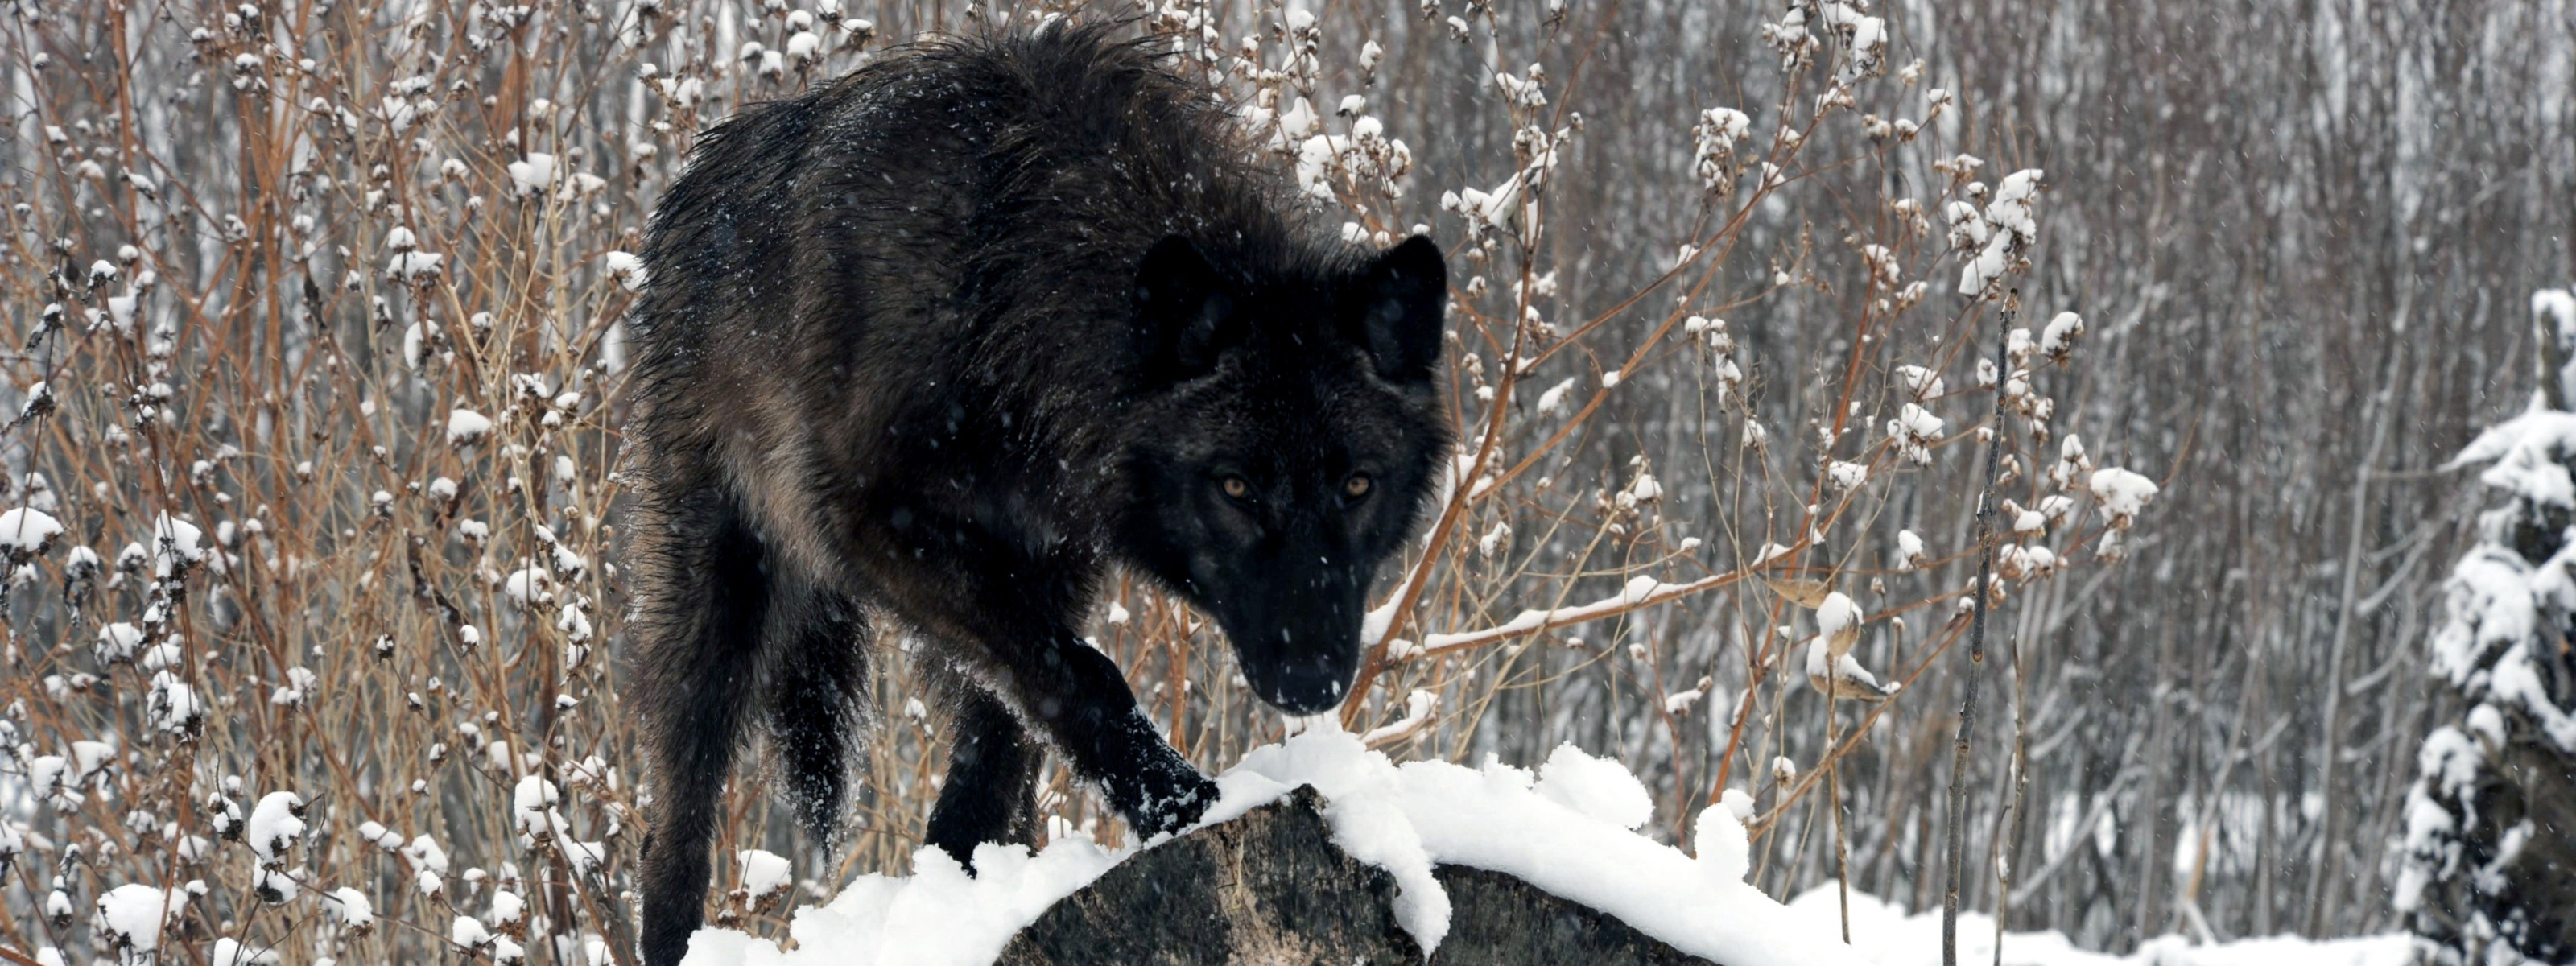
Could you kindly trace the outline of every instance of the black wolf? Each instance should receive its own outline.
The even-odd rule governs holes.
[[[654,785],[643,871],[643,954],[651,966],[676,963],[701,915],[717,795],[743,733],[761,723],[799,818],[827,839],[837,821],[857,732],[869,622],[891,618],[927,644],[958,717],[951,765],[926,837],[963,861],[979,841],[1032,841],[1036,766],[1051,746],[1145,837],[1187,825],[1213,800],[1214,785],[1168,747],[1109,660],[1076,633],[1110,564],[1147,575],[1216,617],[1255,693],[1295,714],[1332,709],[1350,685],[1370,578],[1410,533],[1447,440],[1437,380],[1447,286],[1441,252],[1425,237],[1365,252],[1324,231],[1258,156],[1215,95],[1109,25],[1058,25],[1035,32],[940,40],[901,50],[808,95],[753,107],[708,134],[659,207],[647,247],[648,284],[636,313],[629,553],[637,603],[632,666]]]

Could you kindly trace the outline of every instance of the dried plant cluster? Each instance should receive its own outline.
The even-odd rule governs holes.
[[[43,961],[629,961],[629,877],[652,776],[635,773],[616,651],[627,600],[617,565],[623,311],[644,270],[628,251],[693,138],[743,104],[822,82],[911,37],[1090,13],[1125,15],[1226,91],[1307,197],[1371,245],[1427,228],[1456,254],[1451,391],[1462,444],[1421,541],[1387,581],[1360,687],[1339,722],[1399,756],[1460,758],[1581,736],[1628,760],[1662,799],[1652,834],[1677,838],[1695,811],[1732,789],[1752,796],[1758,883],[1798,889],[1849,834],[1830,818],[1843,771],[1890,768],[1877,744],[1949,726],[1948,710],[1910,686],[1948,657],[1977,588],[1972,526],[1983,446],[2002,446],[1993,604],[2120,555],[2158,474],[2115,467],[2054,400],[2084,356],[2081,316],[2016,301],[2048,208],[2045,174],[1965,152],[1978,134],[1891,24],[1856,0],[1797,3],[1725,29],[1758,37],[1767,81],[1664,122],[1684,133],[1648,163],[1683,185],[1645,220],[1678,227],[1649,246],[1594,247],[1558,214],[1571,159],[1622,105],[1575,103],[1565,79],[1600,68],[1601,22],[1565,5],[1426,0],[1381,12],[1195,2],[1077,9],[830,0],[663,0],[518,6],[470,0],[110,3],[11,5],[0,46],[14,106],[0,303],[9,320],[5,652],[0,654],[0,943]],[[753,775],[729,792],[728,849],[716,920],[766,928],[859,871],[904,869],[937,784],[943,712],[921,704],[901,660],[885,662],[867,788],[839,849],[800,840]],[[1292,727],[1244,692],[1211,625],[1148,587],[1122,580],[1096,629],[1174,745],[1212,771]],[[1051,835],[1120,833],[1058,767],[1042,797]],[[1476,116],[1500,135],[1438,146],[1409,131],[1435,110]],[[1801,320],[1797,344],[1749,334],[1744,318]]]

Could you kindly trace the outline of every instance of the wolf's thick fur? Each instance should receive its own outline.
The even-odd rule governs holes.
[[[1336,704],[1352,678],[1369,579],[1410,531],[1446,441],[1435,385],[1446,277],[1437,248],[1418,238],[1381,253],[1354,250],[1311,224],[1209,94],[1106,26],[1058,26],[1030,33],[941,41],[902,50],[811,94],[754,107],[709,133],[657,212],[646,256],[650,280],[634,320],[637,357],[628,469],[638,495],[627,528],[638,609],[631,654],[654,791],[644,863],[643,951],[650,966],[674,964],[700,920],[717,795],[744,732],[763,724],[799,818],[827,837],[837,821],[858,730],[870,620],[890,617],[922,640],[958,714],[952,763],[926,837],[964,860],[978,842],[1032,840],[1032,782],[1045,746],[1057,751],[1145,836],[1185,826],[1213,799],[1213,785],[1176,754],[1137,707],[1116,666],[1077,635],[1106,566],[1120,563],[1152,577],[1217,617],[1256,693],[1307,714]]]

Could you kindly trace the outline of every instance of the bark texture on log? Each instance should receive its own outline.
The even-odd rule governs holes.
[[[1305,786],[1281,801],[1135,856],[1051,909],[1013,939],[1000,958],[1002,966],[1394,966],[1423,962],[1418,946],[1397,924],[1391,907],[1398,890],[1389,874],[1351,859],[1332,843],[1319,794]],[[1559,898],[1510,876],[1444,865],[1434,871],[1453,903],[1450,929],[1430,963],[1505,966],[1570,963],[1678,966],[1709,962],[1681,953],[1605,914]]]

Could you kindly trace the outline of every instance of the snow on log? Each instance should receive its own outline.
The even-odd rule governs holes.
[[[1397,889],[1393,875],[1352,858],[1335,846],[1325,812],[1330,806],[1311,786],[1301,786],[1287,798],[1141,854],[1059,903],[1014,937],[997,962],[1003,966],[1108,966],[1112,964],[1349,963],[1391,966],[1424,962],[1414,938],[1396,923],[1393,902]],[[1430,962],[1494,964],[1703,964],[1711,961],[1684,954],[1606,914],[1554,896],[1509,875],[1445,864],[1433,873],[1449,899],[1451,928]]]
[[[1319,727],[1254,751],[1217,779],[1223,795],[1204,824],[1182,836],[1108,851],[1061,822],[1043,851],[987,843],[976,850],[973,877],[936,847],[915,852],[913,876],[862,875],[828,903],[796,910],[789,929],[795,948],[733,929],[703,928],[692,939],[686,966],[924,966],[1278,963],[1557,963],[1821,966],[1860,962],[1836,931],[1797,921],[1782,904],[1745,883],[1747,847],[1739,813],[1723,804],[1695,817],[1696,857],[1637,832],[1653,809],[1644,787],[1619,764],[1563,745],[1534,771],[1490,761],[1475,769],[1441,761],[1394,762],[1345,731]]]

